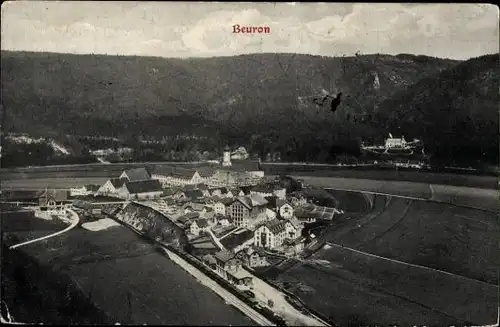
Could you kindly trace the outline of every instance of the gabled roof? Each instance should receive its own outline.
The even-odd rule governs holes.
[[[99,185],[89,184],[87,185],[85,185],[86,190],[89,191],[93,191],[93,192],[97,191],[100,187]]]
[[[267,207],[270,209],[275,209],[277,206],[277,202],[278,198],[277,197],[273,195],[274,196],[267,196],[265,197],[266,201],[268,201]]]
[[[182,217],[186,217],[188,219],[194,219],[199,217],[199,213],[195,212],[191,212],[186,214]]]
[[[267,204],[267,200],[263,198],[263,197],[259,195],[254,194],[249,196],[250,200],[251,200],[252,206],[263,206]]]
[[[184,191],[185,196],[191,198],[191,199],[195,199],[203,197],[203,192],[202,192],[199,190],[193,190],[189,191]]]
[[[218,195],[214,195],[209,198],[215,203],[223,200],[225,198],[223,198]]]
[[[286,230],[286,221],[282,221],[277,219],[273,219],[273,220],[266,222],[265,226],[274,234],[277,234]]]
[[[174,169],[174,167],[170,166],[155,165],[152,171],[152,174],[160,175],[165,176],[170,176]]]
[[[179,167],[175,167],[171,174],[171,176],[176,177],[174,178],[190,179],[192,178],[196,171],[192,169],[188,169]]]
[[[197,189],[204,191],[204,190],[208,190],[208,188],[205,184],[201,183],[202,184],[198,184],[196,185]]]
[[[237,188],[233,188],[229,190],[234,196],[237,196],[241,191],[241,189]]]
[[[241,228],[234,230],[231,234],[230,234],[220,239],[220,241],[225,248],[229,250],[231,250],[242,244],[247,241],[253,239],[254,235],[253,231],[247,229]]]
[[[51,200],[57,201],[55,202],[66,201],[68,198],[68,193],[70,193],[66,190],[62,190],[54,189],[52,190],[47,190],[42,193],[38,198],[45,199],[48,201]]]
[[[199,175],[204,178],[211,177],[216,171],[216,169],[212,167],[199,167],[197,170]]]
[[[219,252],[218,251],[215,255],[215,258],[225,263],[234,258],[234,254],[228,251],[223,250]]]
[[[266,183],[267,184],[260,184],[253,186],[251,190],[255,192],[268,193],[272,193],[274,189],[273,189],[271,185]]]
[[[271,193],[277,190],[280,190],[285,188],[273,182],[268,182],[266,183],[261,183],[252,187],[252,191],[266,193]]]
[[[115,189],[117,189],[123,186],[127,180],[128,179],[122,178],[113,178],[109,180]]]
[[[202,257],[202,260],[207,263],[210,264],[216,265],[214,264],[216,264],[216,260],[214,256],[210,255],[206,255]]]
[[[198,219],[197,219],[193,222],[196,223],[199,228],[203,228],[208,227],[208,223],[206,219],[202,218]]]
[[[228,206],[232,204],[235,200],[234,198],[224,198],[219,201],[221,202],[226,206]]]
[[[290,204],[287,201],[279,198],[277,198],[276,202],[276,206],[277,208],[281,208],[283,205],[288,204]]]
[[[232,166],[231,164],[230,170],[237,171],[249,171],[247,172],[254,171],[260,171],[262,170],[258,161],[252,160],[239,160],[233,159],[232,161],[231,159]]]
[[[124,171],[128,178],[130,182],[149,180],[151,177],[149,173],[146,169],[141,167],[141,168],[130,169],[125,171]]]
[[[195,185],[191,185],[187,184],[189,185],[184,185],[183,190],[184,191],[191,191],[196,190],[196,189]]]
[[[250,186],[241,186],[243,187],[239,187],[241,188],[239,189],[243,191],[245,195],[249,195],[251,191],[252,187]]]
[[[188,208],[190,207],[194,210],[199,211],[203,210],[205,207],[205,205],[201,203],[193,202],[189,203],[186,203],[184,206],[184,208]]]
[[[180,217],[177,219],[177,223],[178,222],[182,224],[186,224],[189,220],[189,217],[188,219],[185,215]]]
[[[262,196],[255,194],[251,194],[253,195],[241,197],[237,197],[236,200],[243,204],[243,205],[249,209],[253,208],[254,207],[264,206],[268,203],[266,199],[265,200]]]
[[[144,180],[140,181],[130,182],[125,183],[125,186],[131,195],[132,194],[146,193],[153,192],[162,192],[162,187],[159,181],[157,180]]]
[[[293,217],[293,218],[287,220],[296,228],[299,228],[302,224],[297,218]]]
[[[207,211],[204,216],[206,218],[204,219],[211,220],[215,217],[215,212],[211,211]]]

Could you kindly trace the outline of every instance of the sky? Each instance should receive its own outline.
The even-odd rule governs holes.
[[[88,54],[87,53],[169,57],[202,57],[235,55],[249,53],[299,53],[328,56],[335,56],[377,53],[392,54],[407,53],[463,60],[487,54],[499,53],[499,12],[496,6],[489,4],[418,4],[312,3],[157,2],[41,1],[12,1],[1,4],[1,50],[10,50]],[[266,26],[271,29],[269,34],[233,34],[233,27],[236,23],[242,26]]]

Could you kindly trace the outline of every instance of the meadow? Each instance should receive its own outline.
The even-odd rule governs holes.
[[[122,323],[185,325],[254,325],[254,323],[237,310],[225,304],[223,299],[210,290],[199,284],[194,278],[163,255],[157,252],[153,246],[147,243],[132,231],[122,226],[116,226],[105,230],[94,232],[79,227],[56,237],[15,249],[34,260],[40,265],[68,278],[79,293],[100,311]],[[49,301],[63,301],[63,299],[54,298]]]

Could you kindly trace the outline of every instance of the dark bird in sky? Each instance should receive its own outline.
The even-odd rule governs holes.
[[[330,110],[333,112],[335,112],[341,101],[342,92],[339,92],[336,97],[330,96],[332,95],[327,94],[322,97],[314,97],[313,99],[313,103],[314,103],[318,106],[324,106],[328,99],[332,99]]]
[[[338,106],[340,105],[341,101],[342,92],[339,92],[336,97],[332,100],[331,105],[331,111],[334,112],[336,111]]]

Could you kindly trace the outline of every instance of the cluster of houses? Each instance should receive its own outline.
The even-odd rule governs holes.
[[[273,180],[265,177],[259,163],[246,160],[232,161],[232,154],[227,146],[220,166],[186,168],[158,166],[150,171],[144,168],[136,168],[124,171],[118,178],[111,178],[96,190],[84,188],[80,192],[113,197],[128,201],[141,201],[160,212],[184,229],[189,241],[190,252],[223,277],[242,288],[251,288],[251,275],[244,267],[252,269],[269,265],[277,257],[296,256],[303,250],[305,239],[301,234],[305,223],[314,221],[312,206],[300,192],[289,194],[279,179]]]

